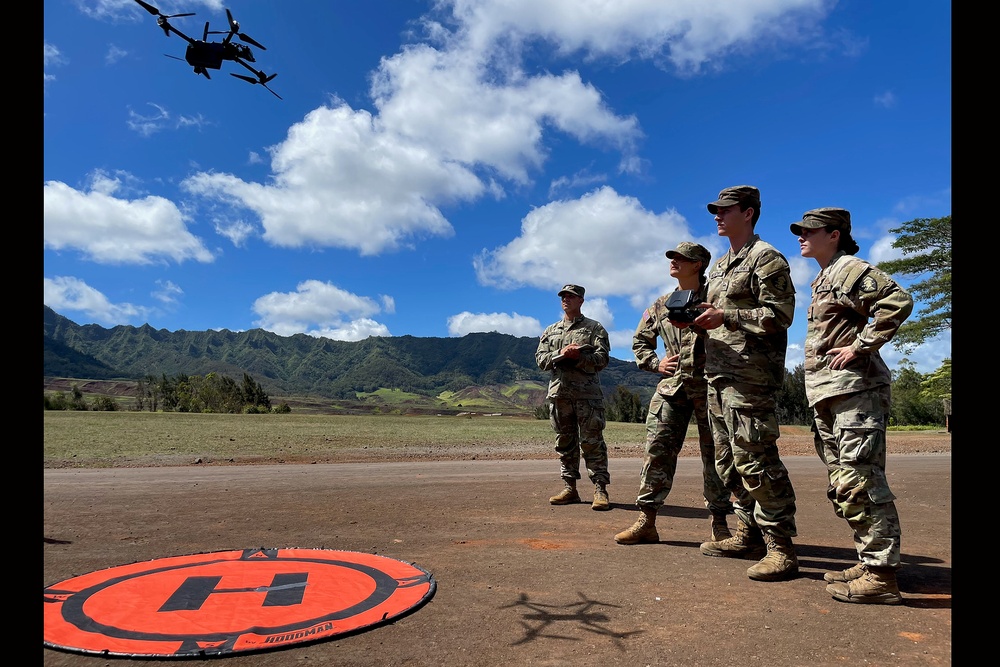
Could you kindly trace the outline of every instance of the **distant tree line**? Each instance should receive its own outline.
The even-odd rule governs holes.
[[[890,412],[890,426],[945,426],[945,407],[951,401],[951,359],[946,359],[936,371],[928,374],[921,374],[916,371],[912,362],[904,358],[893,373]],[[791,371],[785,369],[782,387],[776,392],[776,414],[779,424],[794,425],[811,425],[813,413],[806,400],[804,367],[801,363]],[[646,419],[648,403],[642,401],[639,395],[620,384],[614,394],[605,400],[607,421],[644,423]],[[536,411],[537,418],[548,418],[547,405]]]
[[[137,382],[133,404],[130,409],[138,411],[152,411],[209,413],[252,414],[275,412],[288,413],[290,409],[286,402],[272,409],[270,398],[260,385],[247,373],[243,374],[242,384],[227,376],[214,373],[210,373],[204,376],[180,374],[170,377],[163,373],[159,379],[149,374]],[[114,411],[122,408],[113,397],[95,396],[89,405],[78,386],[73,384],[70,396],[61,391],[45,397],[45,410],[79,410]]]

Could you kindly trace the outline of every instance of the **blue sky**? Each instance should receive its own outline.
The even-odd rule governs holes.
[[[663,252],[685,239],[701,242],[718,258],[728,247],[705,207],[723,187],[749,183],[762,189],[762,215],[756,231],[788,257],[799,292],[785,366],[801,364],[810,283],[819,267],[801,256],[788,226],[809,209],[834,205],[850,209],[861,256],[875,262],[897,256],[888,230],[910,219],[951,215],[951,3],[806,0],[371,0],[362,1],[164,0],[150,3],[163,14],[196,13],[170,22],[192,38],[227,27],[225,7],[263,50],[251,45],[259,71],[278,75],[266,85],[283,98],[229,75],[250,73],[231,61],[205,79],[182,61],[186,44],[178,35],[166,36],[135,0],[44,0],[44,303],[79,324],[151,326],[165,330],[253,329],[358,341],[371,335],[448,337],[486,330],[533,337],[561,316],[557,289],[570,281],[588,289],[583,311],[610,330],[613,356],[632,361],[631,336],[645,306],[673,286]],[[907,355],[919,372],[930,372],[951,356],[950,332]],[[903,355],[886,345],[882,354],[894,368]]]

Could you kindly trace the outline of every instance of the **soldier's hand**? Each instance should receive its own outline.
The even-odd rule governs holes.
[[[692,322],[704,329],[708,330],[717,328],[723,324],[724,320],[724,313],[723,309],[716,308],[710,303],[704,302],[695,306],[705,311]]]
[[[679,353],[661,360],[658,366],[659,372],[669,376],[672,376],[676,371],[679,364]]]
[[[560,352],[561,355],[567,358],[572,359],[579,359],[581,352],[580,346],[576,343],[572,343],[565,346]]]
[[[842,369],[858,356],[852,348],[848,346],[849,347],[833,348],[827,351],[826,356],[831,358],[829,363],[829,367],[834,370]]]

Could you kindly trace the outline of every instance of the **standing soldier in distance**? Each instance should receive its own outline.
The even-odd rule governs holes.
[[[886,274],[855,255],[860,248],[851,235],[850,211],[840,208],[820,208],[804,212],[802,220],[789,226],[799,240],[801,256],[815,258],[821,270],[813,282],[805,348],[805,384],[807,400],[814,413],[813,431],[817,453],[827,466],[829,478],[828,496],[836,514],[851,526],[860,563],[846,570],[826,573],[827,591],[838,601],[867,604],[898,604],[902,601],[895,574],[900,565],[901,524],[886,477],[886,428],[889,414],[891,374],[878,350],[892,338],[914,308],[911,296]]]
[[[576,485],[581,476],[580,469],[581,452],[586,465],[588,477],[595,486],[592,510],[610,510],[607,488],[610,482],[607,446],[602,434],[606,424],[603,392],[598,374],[609,364],[610,343],[608,333],[598,321],[585,317],[580,310],[584,301],[585,289],[579,285],[567,284],[558,291],[564,315],[561,320],[547,327],[540,338],[535,357],[538,368],[552,372],[547,394],[550,412],[550,423],[556,434],[555,450],[559,455],[564,490],[549,499],[552,505],[565,505],[581,501]]]
[[[776,444],[779,436],[775,395],[784,380],[787,331],[793,319],[795,290],[786,258],[753,231],[760,215],[760,192],[755,186],[741,185],[722,189],[717,200],[706,205],[716,222],[718,235],[729,238],[730,250],[714,264],[708,275],[708,291],[703,313],[694,320],[694,324],[708,331],[706,350],[709,419],[715,442],[718,473],[736,497],[737,533],[731,538],[703,543],[699,548],[704,555],[754,559],[766,549],[764,557],[746,571],[749,578],[761,581],[776,581],[797,575],[798,563],[792,540],[796,535],[794,490]]]
[[[646,422],[646,448],[636,503],[642,513],[631,527],[615,535],[618,544],[657,543],[659,539],[655,524],[657,513],[671,490],[678,459],[691,418],[695,418],[703,467],[703,491],[706,505],[712,514],[711,539],[717,541],[731,537],[726,518],[733,510],[730,493],[721,480],[715,467],[715,450],[707,415],[707,387],[704,375],[705,351],[704,332],[695,327],[678,328],[671,323],[667,304],[670,294],[659,297],[644,313],[633,337],[632,347],[639,368],[662,376],[649,403]],[[670,275],[678,281],[678,289],[695,291],[698,304],[706,300],[705,275],[711,260],[711,253],[703,245],[682,241],[675,249],[666,251]],[[657,336],[663,341],[665,352],[662,361],[657,354]]]

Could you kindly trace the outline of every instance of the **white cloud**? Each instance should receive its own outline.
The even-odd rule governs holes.
[[[391,335],[388,328],[384,325],[368,318],[363,318],[345,323],[342,327],[326,328],[310,330],[303,332],[311,336],[343,341],[356,341],[363,340],[372,336],[387,337]]]
[[[453,230],[438,208],[438,203],[470,199],[482,193],[483,185],[469,170],[457,164],[443,161],[427,148],[415,146],[379,130],[368,112],[355,112],[343,105],[316,109],[291,128],[284,143],[272,149],[272,169],[276,172],[268,185],[246,182],[232,174],[200,173],[185,180],[182,186],[194,194],[247,208],[261,217],[266,242],[285,247],[322,246],[353,248],[368,256],[403,245],[416,236],[452,236]]]
[[[609,108],[600,91],[571,69],[557,74],[522,68],[521,50],[531,39],[543,39],[562,54],[584,51],[589,57],[612,58],[643,57],[672,63],[681,72],[692,72],[721,60],[735,51],[817,39],[815,26],[829,8],[829,0],[748,0],[742,3],[642,0],[608,3],[603,0],[511,0],[502,3],[479,0],[453,0],[435,4],[435,10],[453,11],[440,24],[425,16],[424,27],[434,43],[412,44],[382,61],[371,77],[371,94],[378,115],[353,109],[338,99],[313,111],[289,129],[286,140],[270,149],[272,174],[262,182],[250,182],[228,173],[198,173],[183,182],[189,193],[247,209],[260,218],[265,242],[282,247],[341,247],[372,255],[405,248],[424,237],[446,237],[455,233],[443,210],[446,206],[489,196],[502,197],[505,184],[526,184],[547,159],[546,134],[561,133],[583,144],[620,152],[620,170],[639,171],[644,161],[634,152],[643,135],[635,117],[619,115]]]
[[[612,312],[606,299],[597,297],[591,297],[587,296],[581,307],[582,314],[591,319],[598,320],[609,332],[614,326],[614,317]]]
[[[297,285],[296,291],[291,293],[273,292],[260,297],[253,302],[252,310],[261,317],[253,324],[282,336],[290,336],[299,333],[341,340],[360,340],[373,335],[380,336],[390,335],[386,326],[369,318],[380,311],[378,303],[371,298],[359,296],[341,289],[330,283],[316,280],[306,280]]]
[[[823,40],[815,26],[834,5],[828,0],[746,0],[736,3],[726,0],[695,0],[664,2],[660,0],[551,0],[541,3],[536,0],[446,0],[443,5],[452,7],[453,17],[460,25],[458,34],[470,51],[487,51],[501,44],[517,43],[533,37],[542,37],[564,55],[582,51],[592,58],[601,57],[622,61],[633,57],[648,58],[670,65],[682,74],[696,73],[704,67],[718,67],[718,62],[734,52],[775,48],[782,44],[810,41],[812,46]]]
[[[193,116],[180,116],[174,119],[169,111],[160,105],[149,102],[148,106],[153,107],[154,112],[147,115],[138,114],[132,108],[128,108],[128,117],[126,121],[127,127],[144,137],[148,137],[163,130],[194,128],[198,129],[204,126],[212,124],[200,114]]]
[[[635,357],[632,351],[632,342],[634,334],[634,330],[623,330],[609,330],[609,339],[611,347],[611,356],[626,361],[635,361]]]
[[[891,91],[886,91],[886,92],[879,94],[874,97],[874,102],[876,106],[888,109],[894,107],[896,104],[896,95]]]
[[[46,67],[64,64],[67,62],[57,47],[47,42],[43,42],[43,65]]]
[[[165,108],[153,103],[146,104],[154,108],[155,112],[149,115],[142,115],[128,108],[128,117],[126,121],[128,128],[138,133],[142,136],[147,137],[165,128],[170,118],[170,114]]]
[[[539,336],[544,328],[536,318],[519,315],[518,313],[509,314],[505,313],[473,313],[466,311],[450,316],[447,321],[449,336],[463,336],[469,333],[478,332],[497,332],[521,337],[530,336]]]
[[[792,371],[798,366],[804,364],[804,348],[802,343],[797,343],[789,342],[786,348],[785,366],[787,370]]]
[[[819,267],[815,260],[800,257],[792,257],[788,259],[793,283],[796,287],[795,302],[797,308],[806,309],[811,301],[811,284],[819,272]]]
[[[157,261],[173,261],[179,263],[191,259],[202,262],[211,262],[213,257],[200,240],[186,229],[187,217],[171,202],[161,197],[151,196],[130,200],[112,196],[122,187],[121,178],[98,171],[91,174],[90,190],[79,191],[60,181],[49,181],[44,184],[44,246],[56,250],[70,249],[79,250],[87,259],[104,264],[147,264]]]
[[[241,219],[233,220],[216,219],[214,223],[214,228],[216,233],[228,239],[235,247],[244,247],[248,239],[256,233],[256,228],[251,224]]]
[[[526,285],[543,289],[555,289],[566,283],[580,284],[586,288],[585,312],[593,297],[619,295],[627,297],[634,308],[642,309],[674,285],[663,251],[685,240],[699,242],[718,257],[720,248],[717,237],[698,237],[692,234],[684,217],[672,209],[659,214],[645,210],[635,198],[619,195],[613,188],[605,186],[574,200],[553,202],[533,210],[522,221],[520,235],[508,244],[492,250],[484,250],[473,260],[478,279],[482,284],[510,288]]]
[[[43,303],[63,315],[69,312],[81,312],[90,321],[113,326],[136,317],[145,317],[150,310],[128,303],[112,304],[105,295],[78,278],[66,276],[58,276],[43,279]]]
[[[178,298],[184,293],[182,289],[171,281],[167,280],[163,281],[157,280],[158,289],[152,293],[154,298],[167,305],[172,305],[178,302]]]
[[[900,250],[891,246],[897,238],[895,235],[884,235],[877,239],[871,246],[868,255],[868,261],[874,264],[886,261],[900,259],[904,257],[904,253]]]
[[[51,82],[56,80],[56,76],[51,74],[46,70],[50,67],[54,67],[66,64],[67,60],[63,56],[57,47],[47,42],[43,42],[43,64],[46,71],[43,71],[43,86],[47,86]]]
[[[128,55],[127,51],[118,47],[113,44],[109,44],[108,49],[105,55],[105,64],[112,65]]]
[[[891,369],[895,370],[904,358],[913,363],[916,371],[922,374],[931,373],[939,368],[943,360],[952,357],[952,350],[951,331],[948,330],[927,341],[909,352],[904,353],[893,347],[891,342],[883,346],[880,350],[881,355]]]

